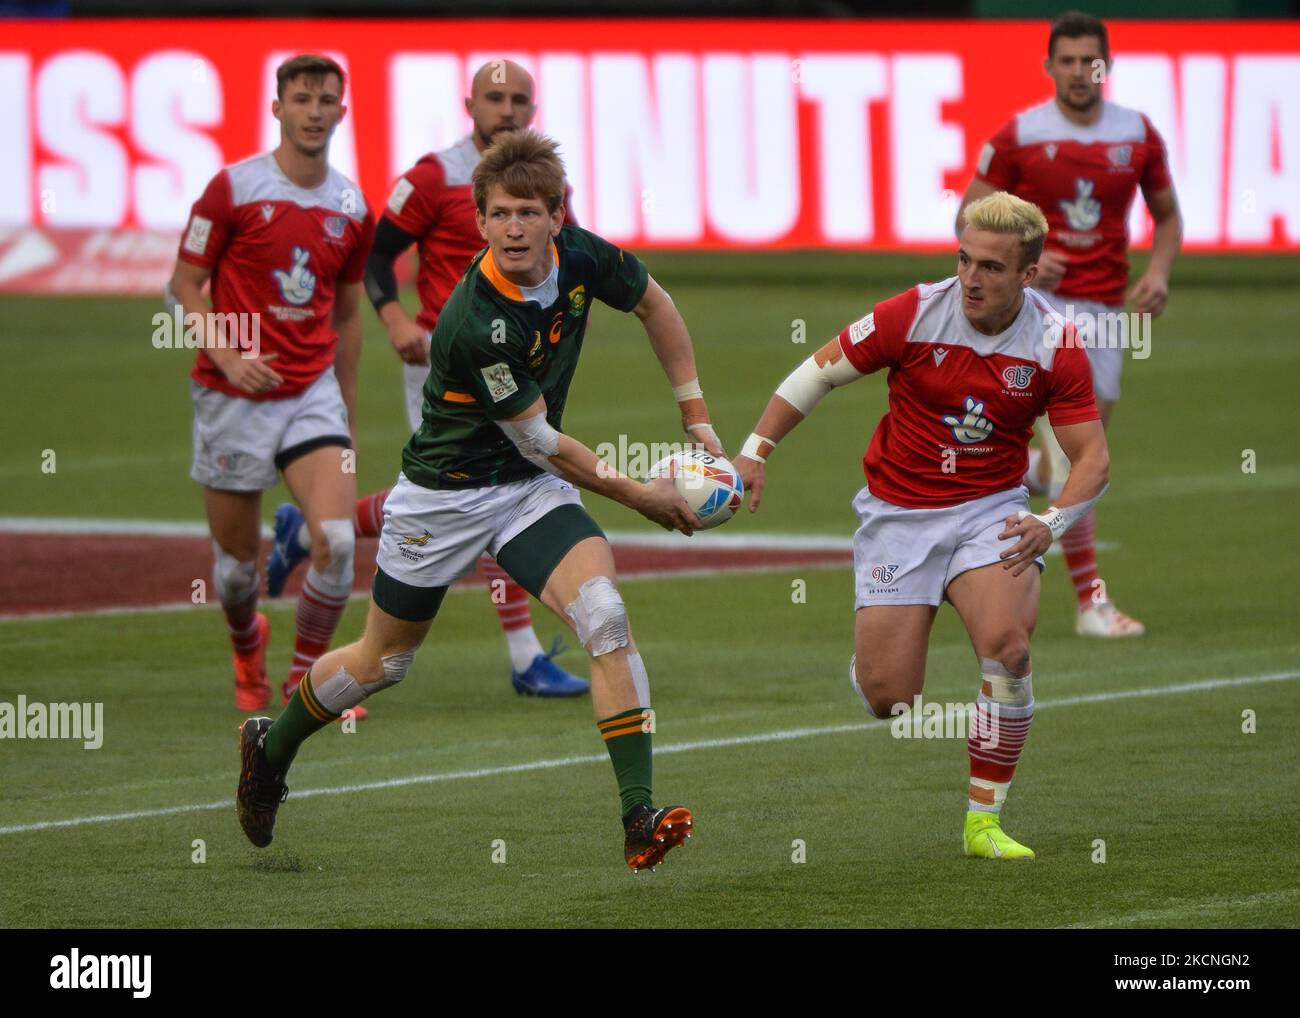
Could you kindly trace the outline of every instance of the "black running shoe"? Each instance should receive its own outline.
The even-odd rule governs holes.
[[[655,869],[669,850],[682,844],[691,837],[693,818],[689,808],[678,805],[655,809],[639,804],[623,818],[625,833],[625,858],[631,870]]]
[[[268,762],[263,748],[266,732],[271,728],[272,720],[265,716],[249,718],[241,726],[239,744],[241,759],[241,770],[236,799],[236,811],[242,830],[256,847],[265,847],[271,843],[278,807],[287,798],[288,788],[284,780],[284,773],[275,771]]]

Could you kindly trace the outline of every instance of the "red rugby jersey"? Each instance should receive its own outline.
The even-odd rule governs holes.
[[[990,337],[976,331],[963,314],[961,283],[954,277],[934,284],[922,284],[876,305],[873,312],[844,329],[838,337],[842,350],[855,367],[866,374],[888,367],[888,411],[876,428],[863,461],[870,492],[882,500],[908,509],[950,506],[1018,487],[1027,468],[1027,451],[1035,420],[1046,411],[1053,427],[1098,419],[1086,349],[1071,340],[1073,330],[1039,293],[1027,288],[1020,313],[1004,332]]]
[[[1140,113],[1105,101],[1099,121],[1083,127],[1066,119],[1053,99],[1018,114],[1003,126],[982,149],[976,174],[996,189],[1009,191],[1041,208],[1051,228],[1045,246],[1065,256],[1069,266],[1057,290],[1060,295],[1095,300],[1110,305],[1122,305],[1128,278],[1127,214],[1139,185],[1147,196],[1172,186],[1164,143],[1148,119]]]
[[[374,221],[359,187],[333,168],[318,188],[302,189],[287,178],[269,152],[225,168],[214,177],[193,207],[178,252],[179,259],[211,269],[210,292],[215,313],[259,313],[261,354],[278,354],[270,365],[284,380],[270,393],[251,395],[234,388],[203,351],[199,352],[190,377],[207,387],[251,400],[282,399],[299,394],[333,364],[337,337],[331,321],[338,282],[360,283],[373,237]]]
[[[421,307],[416,322],[431,331],[440,312],[474,255],[486,245],[478,230],[471,184],[472,174],[482,155],[470,134],[443,151],[425,155],[397,181],[383,214],[395,227],[416,238],[419,258],[417,288]],[[577,224],[571,206],[571,188],[565,187],[566,222]]]

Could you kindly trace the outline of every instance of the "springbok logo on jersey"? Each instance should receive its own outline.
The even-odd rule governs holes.
[[[300,306],[309,303],[313,296],[317,278],[307,267],[311,252],[301,247],[294,247],[293,252],[293,262],[289,271],[275,270],[274,275],[285,301],[290,304]]]
[[[874,583],[887,583],[891,582],[897,569],[899,568],[899,564],[889,564],[887,565],[877,565],[872,568],[871,573],[871,578]]]
[[[1025,365],[1013,365],[1004,369],[1001,377],[1010,389],[1027,389],[1036,371],[1035,366]]]
[[[950,428],[955,438],[960,442],[968,445],[983,441],[993,433],[994,426],[984,415],[984,402],[968,395],[965,400],[963,414],[960,418],[953,414],[944,415],[942,422]]]
[[[1072,230],[1083,231],[1091,230],[1099,223],[1101,216],[1101,203],[1092,196],[1094,187],[1093,181],[1083,178],[1076,178],[1076,194],[1073,201],[1062,200],[1058,203],[1065,215]]]

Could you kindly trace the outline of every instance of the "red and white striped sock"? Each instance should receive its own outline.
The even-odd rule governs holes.
[[[235,654],[245,657],[257,651],[258,647],[257,606],[258,600],[256,588],[251,595],[239,604],[228,604],[222,601],[222,605]]]
[[[295,648],[287,684],[293,688],[319,656],[325,653],[347,603],[350,589],[336,590],[313,567],[309,568],[299,599],[296,614]]]
[[[1103,586],[1098,573],[1095,530],[1095,513],[1090,511],[1061,537],[1061,548],[1077,597],[1079,609],[1084,610],[1092,606],[1094,592]]]
[[[384,516],[383,507],[391,489],[384,489],[370,495],[360,498],[356,504],[354,512],[354,530],[357,537],[378,537],[382,529]]]
[[[1032,695],[1031,674],[1017,679],[1007,673],[991,674],[987,668],[976,704],[976,714],[968,734],[970,773],[968,810],[998,813],[1004,802],[1032,722],[1034,704]]]
[[[528,594],[491,556],[483,555],[481,565],[488,582],[489,594],[506,637],[513,671],[525,672],[536,656],[545,653],[533,628]]]

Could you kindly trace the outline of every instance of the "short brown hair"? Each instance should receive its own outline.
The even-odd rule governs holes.
[[[1049,35],[1048,58],[1053,56],[1055,43],[1058,38],[1067,38],[1072,39],[1090,36],[1098,38],[1103,58],[1109,65],[1110,55],[1107,30],[1103,22],[1098,18],[1076,10],[1070,10],[1061,14],[1053,21]]]
[[[485,215],[488,190],[492,185],[499,185],[512,197],[543,200],[552,215],[563,203],[565,187],[565,170],[555,141],[535,131],[501,131],[492,144],[483,154],[472,175],[473,198],[479,212]]]
[[[283,100],[286,86],[297,77],[306,76],[311,79],[321,79],[332,74],[339,78],[341,95],[346,84],[346,76],[338,63],[328,57],[317,54],[301,54],[282,63],[276,70],[277,98]]]

